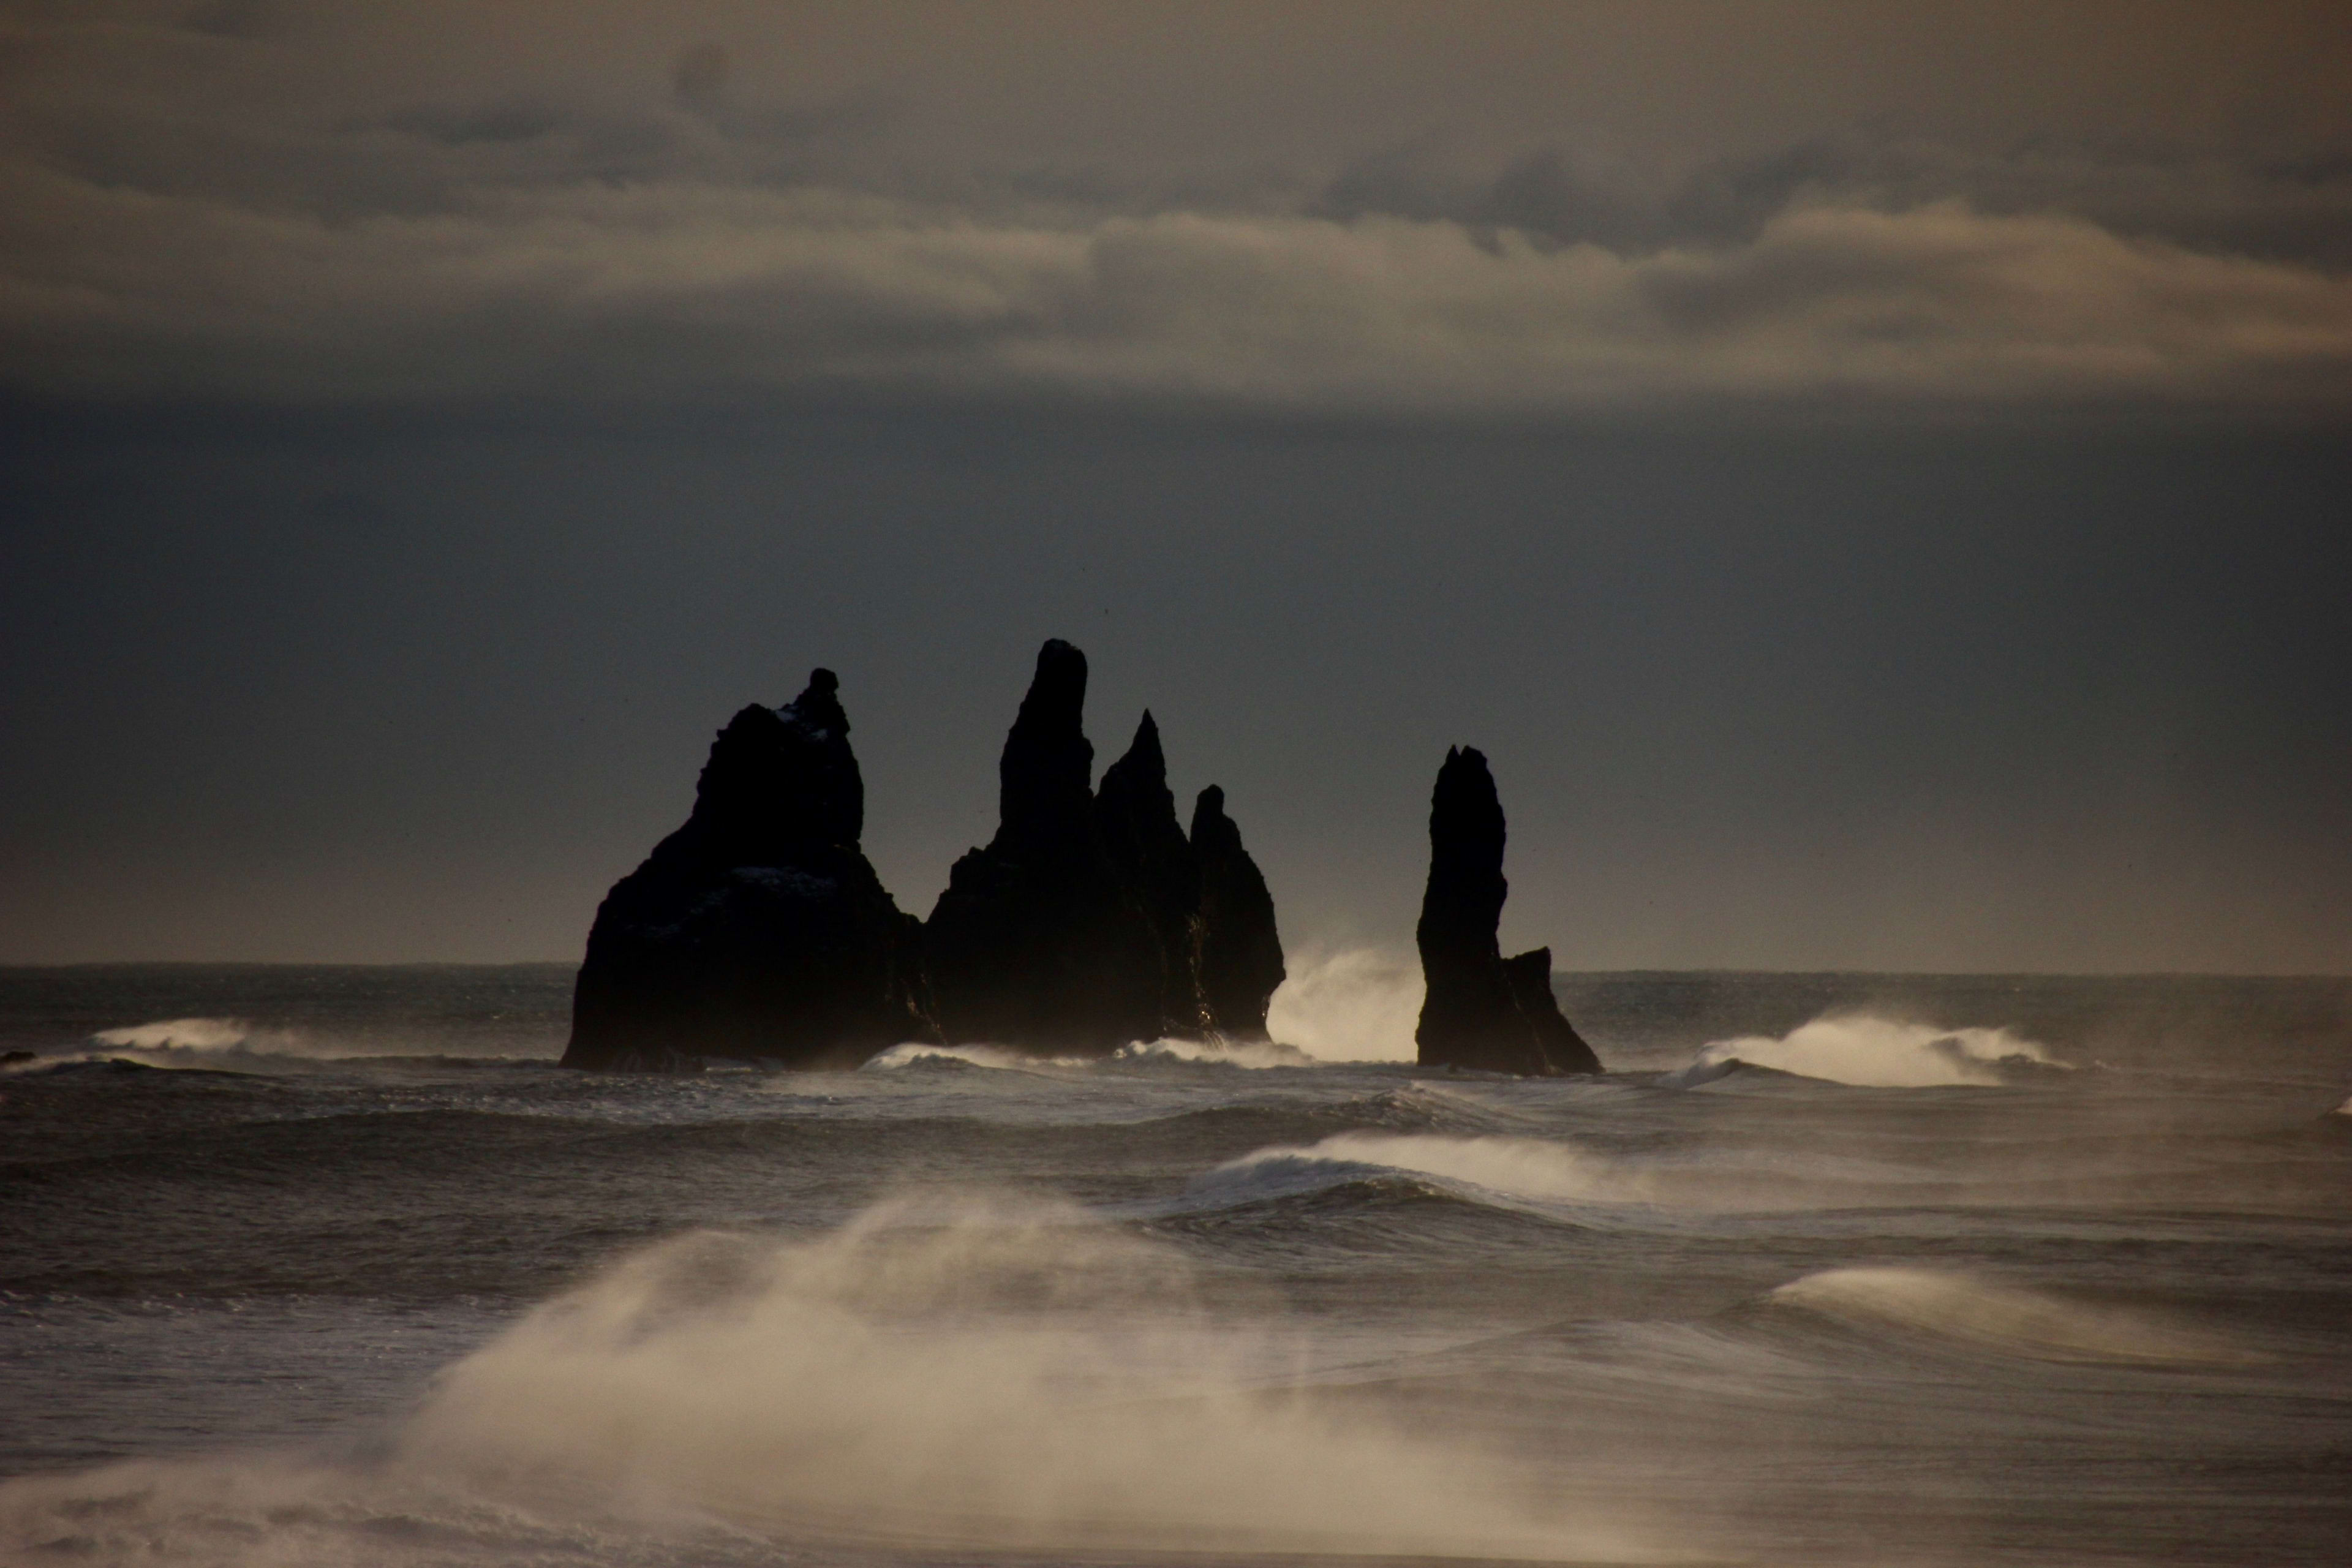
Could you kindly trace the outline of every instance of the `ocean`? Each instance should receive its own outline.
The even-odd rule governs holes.
[[[1561,1005],[1612,1070],[1597,1079],[1522,1080],[1421,1070],[1393,1057],[1411,1010],[1393,965],[1333,963],[1276,1016],[1278,1037],[1314,1047],[1142,1045],[1099,1063],[902,1047],[857,1071],[592,1077],[561,1070],[570,968],[133,966],[0,970],[0,1563],[92,1564],[1101,1564],[1395,1559],[1815,1564],[2344,1563],[2352,1553],[2352,982],[2336,979],[1562,973]]]

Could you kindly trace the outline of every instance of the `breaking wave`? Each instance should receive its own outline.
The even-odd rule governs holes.
[[[241,1017],[194,1016],[149,1022],[95,1032],[88,1038],[93,1047],[154,1059],[163,1066],[198,1057],[274,1058],[329,1061],[383,1055],[385,1048],[383,1042],[331,1042],[295,1029],[260,1025]]]
[[[1312,1146],[1266,1148],[1225,1163],[1193,1180],[1192,1193],[1229,1202],[1272,1198],[1396,1173],[1433,1179],[1450,1187],[1468,1187],[1476,1194],[1547,1203],[1649,1203],[1658,1201],[1659,1185],[1652,1176],[1608,1156],[1545,1140],[1496,1136],[1455,1136],[1429,1133],[1345,1132],[1325,1138]]]
[[[2023,1073],[2064,1070],[2040,1045],[2000,1028],[1945,1029],[1859,1012],[1822,1016],[1780,1037],[1746,1037],[1709,1043],[1686,1068],[1662,1077],[1660,1083],[1691,1089],[1727,1076],[1740,1065],[1761,1067],[1803,1077],[1863,1087],[1996,1086]]]
[[[97,1032],[89,1037],[96,1043],[125,1048],[218,1050],[245,1047],[256,1035],[255,1027],[245,1019],[214,1017],[191,1017],[153,1022]]]
[[[1909,1267],[1858,1267],[1822,1271],[1777,1288],[1769,1300],[1845,1321],[1903,1329],[2032,1359],[2164,1364],[2243,1365],[2267,1360],[2217,1333],[2173,1321],[2149,1311],[2086,1302],[1964,1271]]]
[[[1075,1057],[1045,1057],[1005,1047],[987,1045],[944,1046],[912,1041],[889,1047],[864,1062],[860,1070],[891,1070],[913,1068],[967,1068],[1018,1071],[1049,1068],[1076,1068],[1089,1065],[1089,1058]]]
[[[1400,1177],[1451,1198],[1585,1226],[1680,1228],[1696,1216],[1853,1207],[1912,1201],[1932,1173],[1862,1157],[1720,1148],[1667,1153],[1625,1153],[1554,1140],[1505,1134],[1349,1131],[1304,1146],[1270,1146],[1226,1162],[1194,1178],[1185,1192],[1189,1205],[1220,1207],[1286,1200],[1353,1184],[1392,1185]]]
[[[1227,1066],[1246,1068],[1301,1068],[1318,1065],[1315,1059],[1297,1048],[1273,1041],[1202,1041],[1166,1038],[1132,1042],[1107,1057],[1043,1056],[1006,1047],[982,1044],[945,1046],[917,1042],[900,1044],[881,1052],[863,1065],[869,1069],[888,1070],[919,1067],[956,1066],[1000,1070],[1097,1068],[1107,1063],[1128,1065],[1179,1064]]]
[[[1272,1041],[1203,1041],[1165,1038],[1149,1042],[1136,1042],[1119,1049],[1110,1060],[1130,1063],[1161,1061],[1228,1066],[1254,1069],[1313,1067],[1317,1059],[1297,1047]]]

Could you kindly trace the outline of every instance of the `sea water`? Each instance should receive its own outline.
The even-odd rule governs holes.
[[[0,1073],[0,1562],[97,1563],[1113,1563],[1321,1557],[1799,1563],[2342,1563],[2352,1552],[2352,984],[2328,980],[1685,974],[1558,976],[1562,1004],[1612,1069],[1601,1079],[1538,1081],[1426,1071],[1393,1058],[1411,1019],[1392,963],[1316,967],[1276,1017],[1288,1046],[1143,1042],[1107,1061],[1036,1060],[1012,1049],[898,1047],[859,1071],[611,1078],[560,1070],[568,970],[152,967],[0,971],[0,1047],[36,1054]]]

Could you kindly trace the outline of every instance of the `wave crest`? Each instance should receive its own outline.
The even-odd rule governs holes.
[[[2067,1070],[2038,1044],[2002,1028],[1945,1028],[1862,1013],[1837,1013],[1822,1016],[1780,1037],[1744,1037],[1710,1043],[1685,1068],[1658,1080],[1672,1087],[1695,1088],[1727,1076],[1740,1063],[1810,1078],[1860,1087],[1998,1086],[2022,1073]]]
[[[1660,1186],[1653,1174],[1609,1156],[1549,1141],[1503,1136],[1457,1136],[1431,1133],[1345,1132],[1328,1137],[1309,1147],[1274,1147],[1256,1151],[1215,1167],[1192,1182],[1192,1192],[1235,1202],[1283,1196],[1346,1182],[1402,1173],[1473,1190],[1473,1194],[1547,1203],[1652,1203],[1660,1200]]]
[[[228,1017],[184,1017],[98,1031],[89,1037],[95,1043],[126,1049],[219,1051],[249,1047],[252,1043],[264,1043],[275,1047],[291,1043],[292,1037],[283,1030],[258,1030],[248,1020]]]
[[[1771,1291],[1769,1300],[1845,1321],[1898,1328],[2032,1359],[2159,1364],[2254,1364],[2265,1359],[2212,1332],[2173,1322],[2150,1312],[2084,1302],[1962,1271],[1907,1267],[1860,1267],[1829,1270],[1805,1277]]]

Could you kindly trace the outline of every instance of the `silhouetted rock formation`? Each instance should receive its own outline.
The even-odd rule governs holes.
[[[925,930],[926,971],[939,1024],[950,1042],[992,1042],[1037,1050],[1101,1053],[1151,1037],[1264,1037],[1267,1000],[1284,973],[1272,902],[1214,789],[1205,792],[1191,840],[1178,825],[1156,721],[1145,712],[1129,749],[1087,794],[1092,750],[1081,728],[1087,667],[1081,652],[1059,640],[1045,643],[1001,762],[1000,829],[989,846],[960,858]]]
[[[1436,780],[1430,818],[1431,868],[1416,935],[1427,991],[1416,1034],[1419,1062],[1529,1075],[1599,1072],[1600,1062],[1559,1012],[1550,988],[1549,948],[1502,959],[1496,936],[1508,886],[1502,870],[1506,839],[1505,817],[1485,757],[1474,748],[1451,749]]]
[[[705,1055],[761,1058],[799,1065],[860,1061],[881,1047],[933,1032],[918,1006],[917,921],[898,910],[862,853],[863,787],[832,671],[818,668],[799,698],[781,710],[753,704],[738,712],[714,742],[688,823],[664,839],[639,868],[612,889],[597,912],[575,989],[573,1028],[564,1065],[618,1070],[692,1070]]]
[[[1237,826],[1224,814],[1223,790],[1212,784],[1197,796],[1189,845],[1197,871],[1199,899],[1193,952],[1198,989],[1213,1028],[1235,1037],[1266,1037],[1269,999],[1286,977],[1285,961],[1276,929],[1274,905],[1261,873],[1244,847]]]
[[[924,930],[926,965],[940,1026],[950,1042],[989,1041],[1046,1051],[1105,1051],[1160,1034],[1163,982],[1160,945],[1141,900],[1129,886],[1102,831],[1090,791],[1092,750],[1081,728],[1087,665],[1078,649],[1057,639],[1045,643],[1000,761],[1000,826],[990,844],[961,857]]]
[[[609,893],[598,913],[577,984],[567,1066],[614,1069],[691,1070],[709,1054],[808,1065],[852,1064],[899,1041],[992,1042],[1047,1053],[1103,1053],[1153,1037],[1265,1037],[1267,1001],[1285,973],[1272,902],[1214,787],[1202,793],[1190,839],[1178,824],[1155,721],[1145,712],[1129,750],[1092,789],[1092,748],[1082,730],[1087,660],[1073,646],[1047,641],[1000,759],[1000,824],[992,840],[960,858],[927,924],[899,912],[860,851],[864,791],[832,673],[821,669],[790,707],[743,709],[714,742],[690,819]]]
[[[1215,1030],[1216,1021],[1202,993],[1195,951],[1199,943],[1202,880],[1192,847],[1178,822],[1155,721],[1146,710],[1128,752],[1104,773],[1095,798],[1097,818],[1116,874],[1141,909],[1154,935],[1160,977],[1157,1005],[1160,1033],[1197,1038]]]

